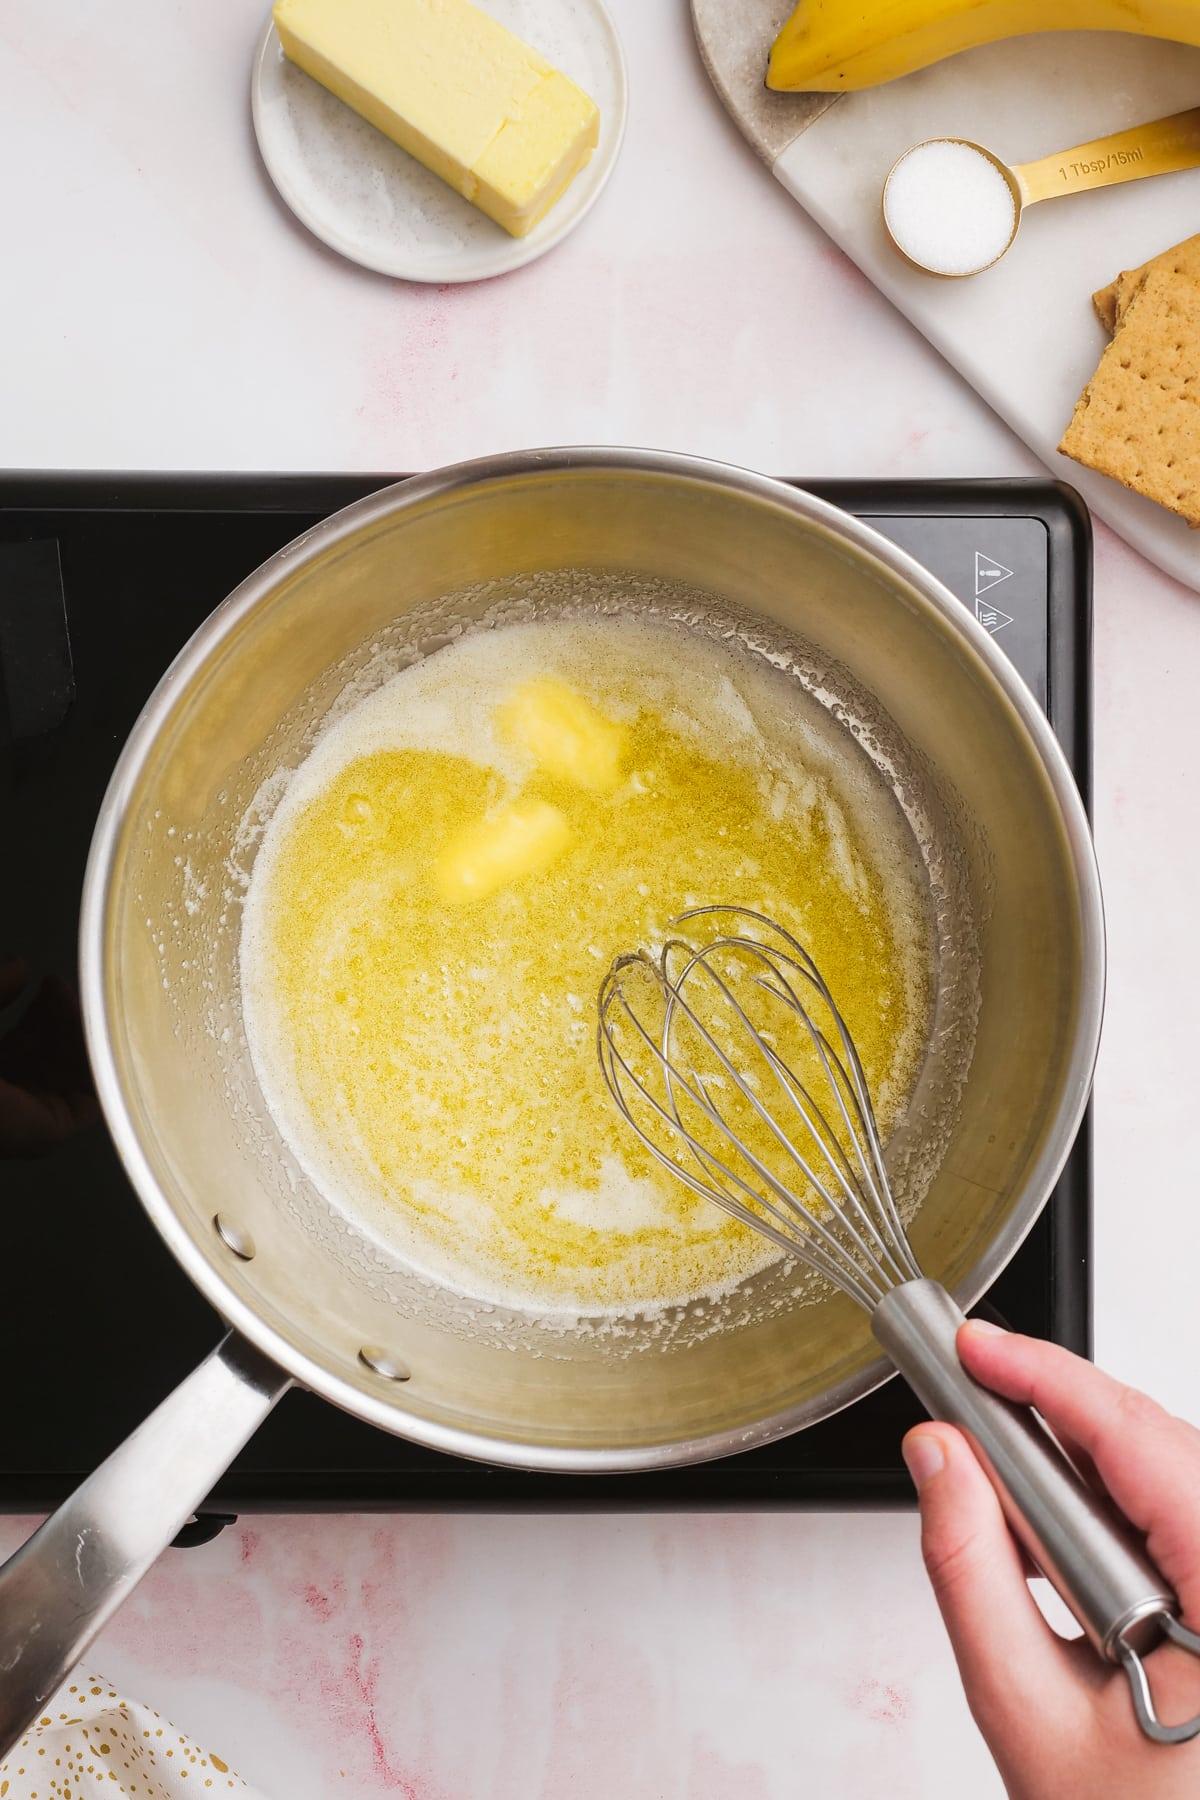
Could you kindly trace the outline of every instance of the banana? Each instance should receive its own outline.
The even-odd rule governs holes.
[[[1087,29],[1121,31],[1200,45],[1200,0],[852,0],[801,0],[771,47],[766,86],[777,91],[828,92],[852,91],[883,84],[971,47],[1011,37],[1044,31]]]

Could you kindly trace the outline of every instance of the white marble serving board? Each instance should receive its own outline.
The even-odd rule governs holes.
[[[1200,171],[1189,171],[1045,203],[1028,212],[1013,248],[997,267],[969,280],[941,282],[907,267],[890,247],[880,217],[880,191],[890,165],[911,143],[936,135],[966,135],[1013,163],[1026,161],[1200,102],[1200,50],[1120,33],[1047,33],[972,50],[880,88],[841,96],[772,96],[760,85],[769,42],[787,7],[778,0],[747,0],[735,10],[723,0],[691,0],[700,48],[721,98],[772,172],[872,280],[1059,476],[1079,489],[1094,512],[1169,574],[1200,590],[1200,533],[1163,509],[1059,455],[1055,446],[1106,341],[1090,303],[1091,292],[1126,269],[1200,229]]]

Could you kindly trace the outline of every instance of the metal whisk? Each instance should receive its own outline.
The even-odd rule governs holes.
[[[1142,1731],[1160,1743],[1184,1742],[1200,1734],[1200,1716],[1174,1726],[1158,1720],[1142,1656],[1165,1637],[1200,1656],[1200,1637],[1178,1622],[1179,1602],[1124,1519],[1085,1482],[1031,1409],[1015,1406],[974,1382],[958,1361],[955,1335],[965,1315],[942,1285],[922,1276],[897,1207],[865,1073],[848,1027],[811,955],[792,935],[764,915],[739,907],[707,905],[674,919],[672,932],[707,921],[702,939],[672,934],[655,957],[641,950],[617,958],[600,988],[597,1044],[604,1079],[622,1115],[652,1155],[693,1191],[807,1264],[868,1311],[875,1336],[933,1417],[961,1426],[995,1487],[1014,1533],[1063,1598],[1102,1657],[1125,1667]]]

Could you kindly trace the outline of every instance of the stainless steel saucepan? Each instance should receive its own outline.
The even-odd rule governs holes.
[[[1065,1160],[1087,1099],[1100,1026],[1104,962],[1100,889],[1085,815],[1063,757],[1030,693],[968,611],[925,571],[874,532],[806,494],[736,468],[651,452],[593,449],[494,458],[406,482],[350,507],[270,559],[211,616],[165,674],[129,738],[104,801],[88,866],[81,924],[81,989],[88,1042],[106,1122],[152,1223],[230,1329],[215,1351],[0,1572],[0,1756],[293,1381],[373,1424],[449,1453],[548,1471],[631,1471],[719,1457],[810,1425],[865,1394],[889,1374],[863,1314],[835,1295],[798,1305],[777,1270],[752,1279],[735,1307],[611,1333],[481,1310],[411,1272],[384,1242],[333,1212],[293,1163],[259,1097],[240,1026],[237,952],[239,901],[281,772],[297,764],[323,717],[472,621],[518,614],[528,592],[628,596],[697,623],[710,611],[788,667],[845,724],[847,755],[869,756],[892,787],[929,881],[938,942],[935,1025],[917,1096],[893,1147],[898,1183],[920,1201],[911,1233],[919,1264],[969,1306],[1026,1236]]]

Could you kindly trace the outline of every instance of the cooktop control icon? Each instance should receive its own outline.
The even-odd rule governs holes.
[[[1011,578],[1014,571],[977,548],[974,553],[974,575],[975,613],[979,622],[993,635],[1014,621],[1011,616],[983,598],[990,589]]]

